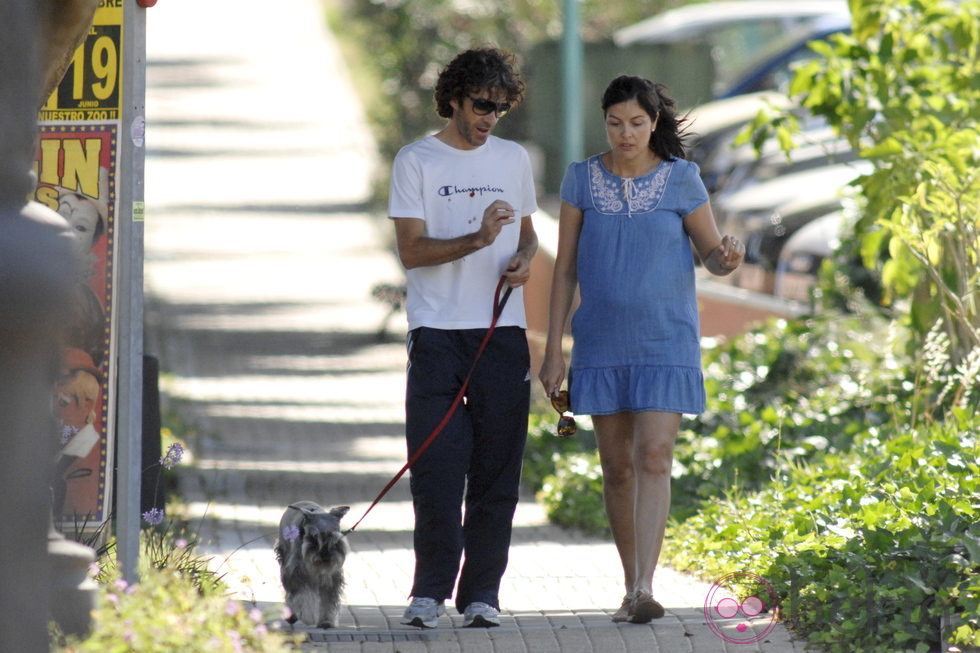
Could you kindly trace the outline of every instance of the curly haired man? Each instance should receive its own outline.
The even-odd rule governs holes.
[[[522,286],[528,281],[537,239],[530,216],[537,208],[529,156],[521,145],[490,135],[500,118],[523,99],[524,85],[511,54],[491,47],[462,52],[441,72],[434,92],[438,115],[448,120],[442,130],[404,147],[394,159],[388,214],[394,221],[399,258],[407,271],[408,359],[406,406],[406,433],[409,456],[415,453],[448,411],[467,374],[491,321],[494,291],[501,276],[514,289],[468,387],[464,400],[445,428],[411,468],[411,489],[415,514],[414,547],[416,561],[411,603],[404,613],[405,624],[435,628],[455,587],[455,606],[467,627],[499,626],[499,584],[506,568],[527,428],[530,376]]]

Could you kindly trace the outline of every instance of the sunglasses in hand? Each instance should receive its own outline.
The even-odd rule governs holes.
[[[557,426],[557,434],[561,437],[570,437],[576,434],[577,430],[577,426],[572,415],[565,415],[570,409],[569,395],[567,390],[562,390],[550,397],[551,403],[553,407],[559,414],[559,420]]]

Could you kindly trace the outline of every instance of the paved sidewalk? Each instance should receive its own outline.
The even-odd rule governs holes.
[[[201,520],[200,546],[242,600],[257,602],[272,622],[280,619],[283,597],[272,547],[282,508],[300,498],[351,506],[350,526],[403,462],[404,318],[396,315],[388,339],[376,335],[387,309],[369,297],[374,283],[399,280],[402,274],[390,249],[389,224],[365,209],[374,162],[373,144],[331,35],[325,33],[317,0],[291,0],[274,6],[254,0],[209,0],[205,2],[166,2],[148,10],[148,62],[146,200],[147,351],[161,358],[165,410],[194,428],[188,436],[195,463],[180,474],[180,492],[192,517]],[[662,568],[656,575],[657,594],[669,614],[651,625],[611,624],[609,616],[623,595],[614,545],[551,526],[530,496],[519,505],[510,565],[502,589],[503,625],[493,629],[462,629],[454,609],[437,630],[423,631],[399,624],[413,573],[411,501],[404,478],[350,538],[352,553],[346,565],[348,584],[340,629],[309,630],[308,650],[355,651],[550,651],[739,653],[802,651],[780,627],[758,644],[728,645],[707,626],[702,608],[709,586]]]

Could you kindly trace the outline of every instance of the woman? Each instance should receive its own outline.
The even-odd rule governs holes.
[[[703,412],[705,399],[699,347],[699,328],[691,242],[706,269],[716,275],[729,275],[742,261],[745,246],[734,238],[719,234],[697,166],[686,159],[674,101],[665,94],[665,87],[640,77],[622,76],[612,80],[601,99],[610,150],[569,166],[562,184],[558,250],[550,301],[550,317],[546,351],[539,377],[547,394],[557,395],[566,374],[561,339],[577,284],[582,299],[572,321],[573,349],[568,381],[572,412],[592,415],[604,479],[604,502],[625,576],[626,595],[612,620],[645,623],[664,615],[664,609],[653,597],[652,579],[661,549],[670,502],[670,476],[674,445],[682,415]]]

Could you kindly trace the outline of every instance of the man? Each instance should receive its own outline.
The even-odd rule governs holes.
[[[494,293],[501,275],[513,290],[471,380],[464,399],[446,426],[411,468],[411,488],[415,513],[414,545],[416,560],[412,600],[404,615],[406,624],[435,628],[455,585],[455,608],[464,615],[464,626],[499,626],[499,586],[507,561],[527,427],[530,376],[522,287],[527,282],[537,242],[530,215],[537,209],[529,158],[522,146],[490,135],[498,120],[523,98],[524,85],[510,53],[489,48],[470,50],[458,55],[440,74],[435,91],[438,115],[449,120],[441,131],[404,147],[394,159],[388,215],[394,220],[399,257],[407,270],[408,368],[406,403],[406,432],[409,455],[414,454],[447,413],[469,371],[492,318]]]

